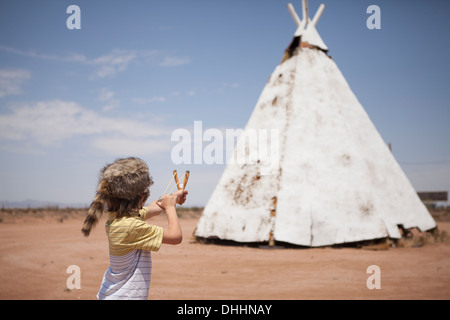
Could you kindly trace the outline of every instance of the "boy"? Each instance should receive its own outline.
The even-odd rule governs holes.
[[[82,229],[83,235],[88,236],[92,228],[98,221],[103,212],[108,211],[108,219],[105,226],[109,242],[110,266],[105,273],[99,292],[97,296],[99,300],[110,299],[148,299],[152,266],[151,257],[151,251],[158,251],[162,243],[173,244],[179,244],[182,240],[182,233],[176,211],[176,204],[183,204],[188,191],[180,190],[171,195],[166,195],[159,201],[155,201],[146,207],[142,208],[150,194],[149,189],[153,182],[145,162],[137,158],[123,158],[102,168],[96,196],[90,207]],[[168,228],[164,229],[158,226],[147,224],[145,220],[160,214],[164,211],[168,216]]]

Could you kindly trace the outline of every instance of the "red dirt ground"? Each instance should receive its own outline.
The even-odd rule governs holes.
[[[150,299],[211,299],[215,300],[242,299],[388,299],[450,299],[450,243],[445,242],[426,244],[420,247],[390,248],[386,250],[368,250],[353,248],[274,249],[268,250],[253,247],[204,244],[193,241],[192,234],[199,216],[188,215],[180,219],[184,235],[183,243],[177,246],[163,245],[158,253],[152,253],[153,265]],[[86,300],[95,299],[104,271],[109,267],[108,244],[102,221],[88,239],[84,238],[80,232],[83,216],[74,216],[61,219],[52,215],[44,216],[37,219],[2,219],[0,226],[0,299],[81,299]],[[381,271],[381,289],[368,290],[366,283],[369,276],[366,272],[369,265],[378,265]],[[81,289],[67,289],[66,281],[70,275],[66,271],[69,265],[79,265],[81,272]],[[166,227],[166,217],[162,215],[149,222]],[[438,222],[439,229],[450,234],[450,222]]]

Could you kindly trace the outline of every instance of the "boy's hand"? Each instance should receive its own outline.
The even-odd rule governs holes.
[[[186,196],[189,192],[186,190],[179,190],[174,193],[170,195],[164,195],[161,199],[161,200],[156,201],[156,203],[161,209],[165,210],[169,207],[171,206],[175,207],[176,204],[182,205],[186,200]]]
[[[155,203],[159,206],[159,207],[165,211],[169,208],[171,207],[175,208],[176,206],[176,204],[177,196],[176,196],[172,194],[170,195],[166,195],[162,196],[162,198]]]
[[[177,204],[182,205],[186,200],[186,196],[188,193],[188,191],[186,190],[179,190],[172,194],[177,197],[176,202]]]

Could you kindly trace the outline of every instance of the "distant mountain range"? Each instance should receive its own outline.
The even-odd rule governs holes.
[[[90,205],[86,203],[77,202],[73,203],[66,203],[47,201],[43,201],[31,199],[27,199],[22,201],[0,201],[0,208],[57,208],[86,208]]]

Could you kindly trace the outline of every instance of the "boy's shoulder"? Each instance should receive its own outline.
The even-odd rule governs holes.
[[[163,230],[162,228],[154,225],[151,225],[144,221],[145,214],[141,215],[137,213],[120,217],[111,212],[105,226],[106,232],[109,240],[110,248],[110,254],[115,255],[123,255],[128,253],[132,250],[139,249],[143,249],[149,251],[158,251],[162,242]]]
[[[158,227],[151,224],[149,224],[144,220],[147,220],[149,213],[149,209],[144,207],[135,213],[131,213],[121,217],[117,217],[117,213],[113,212],[109,212],[108,218],[105,224],[106,230],[108,232],[119,228],[125,231],[124,229],[133,229],[137,227],[140,228],[156,228]]]
[[[106,227],[121,226],[128,226],[136,223],[137,222],[144,222],[144,221],[147,215],[138,213],[130,214],[121,217],[117,217],[117,213],[113,212],[109,212],[109,215],[105,225]]]

